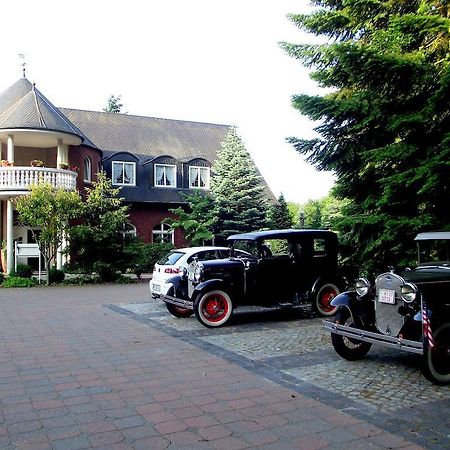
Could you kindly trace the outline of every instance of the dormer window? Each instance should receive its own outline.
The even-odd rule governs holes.
[[[207,167],[202,167],[191,166],[189,169],[189,187],[192,188],[209,189],[210,185],[210,169]]]
[[[134,162],[112,161],[112,180],[114,185],[129,186],[136,186],[136,165]]]
[[[176,187],[176,165],[160,164],[155,164],[155,187]]]

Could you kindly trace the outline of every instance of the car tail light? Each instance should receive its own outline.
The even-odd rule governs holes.
[[[179,269],[177,268],[166,268],[164,273],[175,274],[179,273]]]

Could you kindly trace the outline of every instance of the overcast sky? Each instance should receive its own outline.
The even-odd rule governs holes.
[[[287,56],[279,47],[278,41],[307,42],[311,38],[300,31],[285,17],[289,13],[308,12],[309,0],[80,0],[73,2],[54,0],[7,0],[2,4],[0,92],[21,77],[19,53],[25,53],[27,77],[55,106],[102,111],[110,94],[121,95],[125,112],[137,115],[235,125],[247,148],[276,196],[282,192],[287,200],[301,203],[326,196],[334,181],[330,173],[316,172],[284,139],[289,136],[314,137],[313,124],[291,107],[291,96],[300,93],[317,94],[318,90],[298,61]]]

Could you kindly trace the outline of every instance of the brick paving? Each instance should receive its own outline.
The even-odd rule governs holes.
[[[17,289],[0,289],[0,449],[241,449],[250,448],[273,449],[320,449],[324,448],[383,449],[392,448],[413,449],[450,447],[448,387],[427,390],[421,402],[412,404],[402,421],[407,422],[415,414],[433,416],[436,430],[424,423],[419,432],[407,431],[397,414],[368,402],[358,403],[358,395],[350,391],[346,397],[339,387],[339,369],[324,360],[330,356],[324,342],[316,339],[317,319],[300,319],[295,321],[261,322],[250,321],[218,330],[208,330],[192,319],[174,319],[156,303],[146,303],[148,295],[146,283],[137,285]],[[335,383],[330,387],[318,374],[334,369]],[[295,347],[302,336],[303,327],[309,342],[290,354],[285,347]]]

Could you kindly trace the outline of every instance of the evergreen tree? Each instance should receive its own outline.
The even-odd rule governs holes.
[[[295,95],[292,104],[302,113],[321,123],[316,129],[321,137],[309,140],[290,138],[295,148],[321,170],[334,170],[337,177],[335,195],[351,200],[344,209],[342,218],[338,223],[344,255],[367,273],[385,269],[390,264],[408,265],[414,260],[413,236],[419,231],[450,228],[450,71],[450,15],[449,4],[440,0],[346,0],[314,0],[315,9],[310,15],[290,15],[291,20],[301,28],[316,35],[329,37],[328,43],[309,45],[282,44],[286,51],[312,69],[312,78],[331,93],[321,96]]]
[[[278,199],[278,203],[270,206],[268,216],[271,229],[288,229],[292,228],[293,224],[293,220],[287,204],[282,193]]]
[[[215,227],[215,233],[219,238],[224,239],[230,235],[236,233],[248,232],[261,229],[266,225],[266,214],[267,208],[264,196],[264,188],[261,177],[257,172],[254,164],[235,128],[231,128],[226,137],[221,149],[218,154],[218,159],[213,167],[214,171],[211,183],[211,188],[215,202],[215,211],[217,218],[217,223]]]
[[[216,221],[214,213],[214,200],[209,196],[196,192],[193,194],[184,196],[188,204],[187,209],[180,207],[169,210],[178,217],[175,219],[165,219],[166,223],[170,224],[172,228],[182,228],[186,239],[190,241],[191,245],[204,245],[205,241],[209,241],[213,239],[213,227]]]

